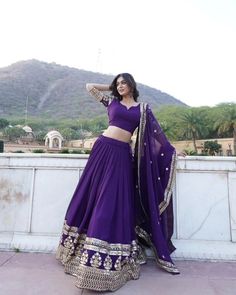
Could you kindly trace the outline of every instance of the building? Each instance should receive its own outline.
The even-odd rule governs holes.
[[[62,143],[64,139],[63,138],[59,131],[53,130],[49,132],[48,132],[45,137],[45,146],[46,146],[48,150],[53,150],[57,151],[62,149]]]

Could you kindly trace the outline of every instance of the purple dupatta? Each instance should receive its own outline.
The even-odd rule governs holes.
[[[170,143],[166,137],[148,105],[144,103],[140,103],[141,113],[141,117],[135,147],[134,160],[135,158],[136,184],[136,233],[143,242],[153,249],[157,263],[160,267],[169,272],[175,274],[179,272],[171,259],[170,255],[175,249],[171,241],[171,237],[173,233],[173,218],[172,189],[175,177],[176,163],[176,153],[175,149]]]

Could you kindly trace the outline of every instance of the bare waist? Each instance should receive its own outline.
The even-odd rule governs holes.
[[[131,140],[131,138],[132,134],[130,132],[115,126],[109,126],[103,133],[103,135],[109,137],[125,142],[129,143]]]

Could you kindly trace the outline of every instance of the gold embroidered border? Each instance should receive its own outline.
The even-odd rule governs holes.
[[[78,234],[78,227],[69,226],[65,219],[62,233],[67,237],[63,241],[61,240],[58,250],[57,257],[64,263],[68,262],[75,253],[76,255],[83,250],[90,250],[104,254],[118,256],[124,256],[128,257],[133,253],[138,251],[139,249],[136,241],[134,239],[130,244],[112,243],[95,238],[87,237],[86,234]]]
[[[176,152],[174,152],[172,156],[171,162],[170,173],[168,183],[164,193],[164,200],[160,203],[159,207],[160,213],[160,216],[165,210],[168,206],[172,195],[173,186],[175,181],[176,174],[177,158]]]
[[[82,245],[84,249],[91,250],[105,254],[111,255],[124,256],[129,256],[131,251],[136,245],[137,248],[137,243],[134,241],[132,241],[132,246],[131,244],[111,243],[95,238],[87,237],[86,234],[78,234],[78,228],[76,227],[70,226],[68,225],[66,219],[64,222],[63,231],[62,229],[63,234],[74,238],[74,241],[71,240],[70,243],[74,245],[76,248],[76,244],[80,244]]]
[[[56,252],[56,259],[61,261],[61,262],[64,266],[70,259],[71,261],[72,254],[74,253],[71,253],[71,249],[69,248],[64,247],[63,245],[59,245]]]
[[[130,257],[128,257],[121,261],[120,255],[116,261],[117,264],[119,261],[119,268],[115,266],[116,270],[104,269],[99,269],[98,266],[89,266],[83,265],[82,258],[82,251],[77,251],[75,255],[71,255],[70,249],[65,247],[60,244],[57,250],[56,254],[56,258],[61,261],[64,266],[65,272],[69,274],[73,275],[77,277],[76,283],[76,287],[90,289],[100,291],[115,291],[123,285],[129,280],[134,279],[138,279],[140,270],[139,260],[132,257],[132,253],[130,253]],[[134,244],[134,248],[136,247]]]
[[[99,239],[88,237],[86,237],[85,243],[86,245],[84,246],[90,245],[96,247],[100,249],[103,248],[104,251],[116,251],[127,252],[131,250],[131,246],[130,244],[126,244],[116,243],[117,244],[109,243],[107,242]],[[132,241],[133,244],[136,242]]]
[[[118,250],[109,250],[102,248],[101,248],[97,246],[85,244],[84,247],[84,249],[91,250],[96,251],[94,252],[99,252],[103,254],[113,255],[122,256],[128,256],[130,255],[130,251]]]
[[[66,221],[65,219],[63,226],[62,233],[69,236],[73,237],[78,238],[79,234],[78,233],[78,228],[76,227],[71,226],[67,225]],[[81,235],[80,235],[81,237],[83,236]]]
[[[141,186],[140,171],[141,155],[143,155],[143,146],[142,146],[145,128],[146,126],[146,120],[147,104],[145,103],[140,103],[140,109],[141,115],[139,127],[138,136],[138,149],[137,153],[138,153],[137,161],[138,177],[137,175],[138,181],[138,188],[140,200],[140,203],[143,211],[147,218],[147,216],[148,216],[145,210],[142,202],[141,193]]]
[[[140,265],[133,263],[128,263],[124,265],[120,271],[110,271],[93,268],[87,266],[81,265],[78,268],[76,272],[77,279],[75,284],[78,288],[89,289],[99,291],[114,291],[118,289],[122,286],[128,281],[132,279],[138,279],[140,272]]]

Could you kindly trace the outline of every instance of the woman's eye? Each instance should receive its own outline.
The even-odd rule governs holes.
[[[117,82],[116,86],[118,87],[120,85],[127,85],[127,83],[124,79],[124,81]]]

